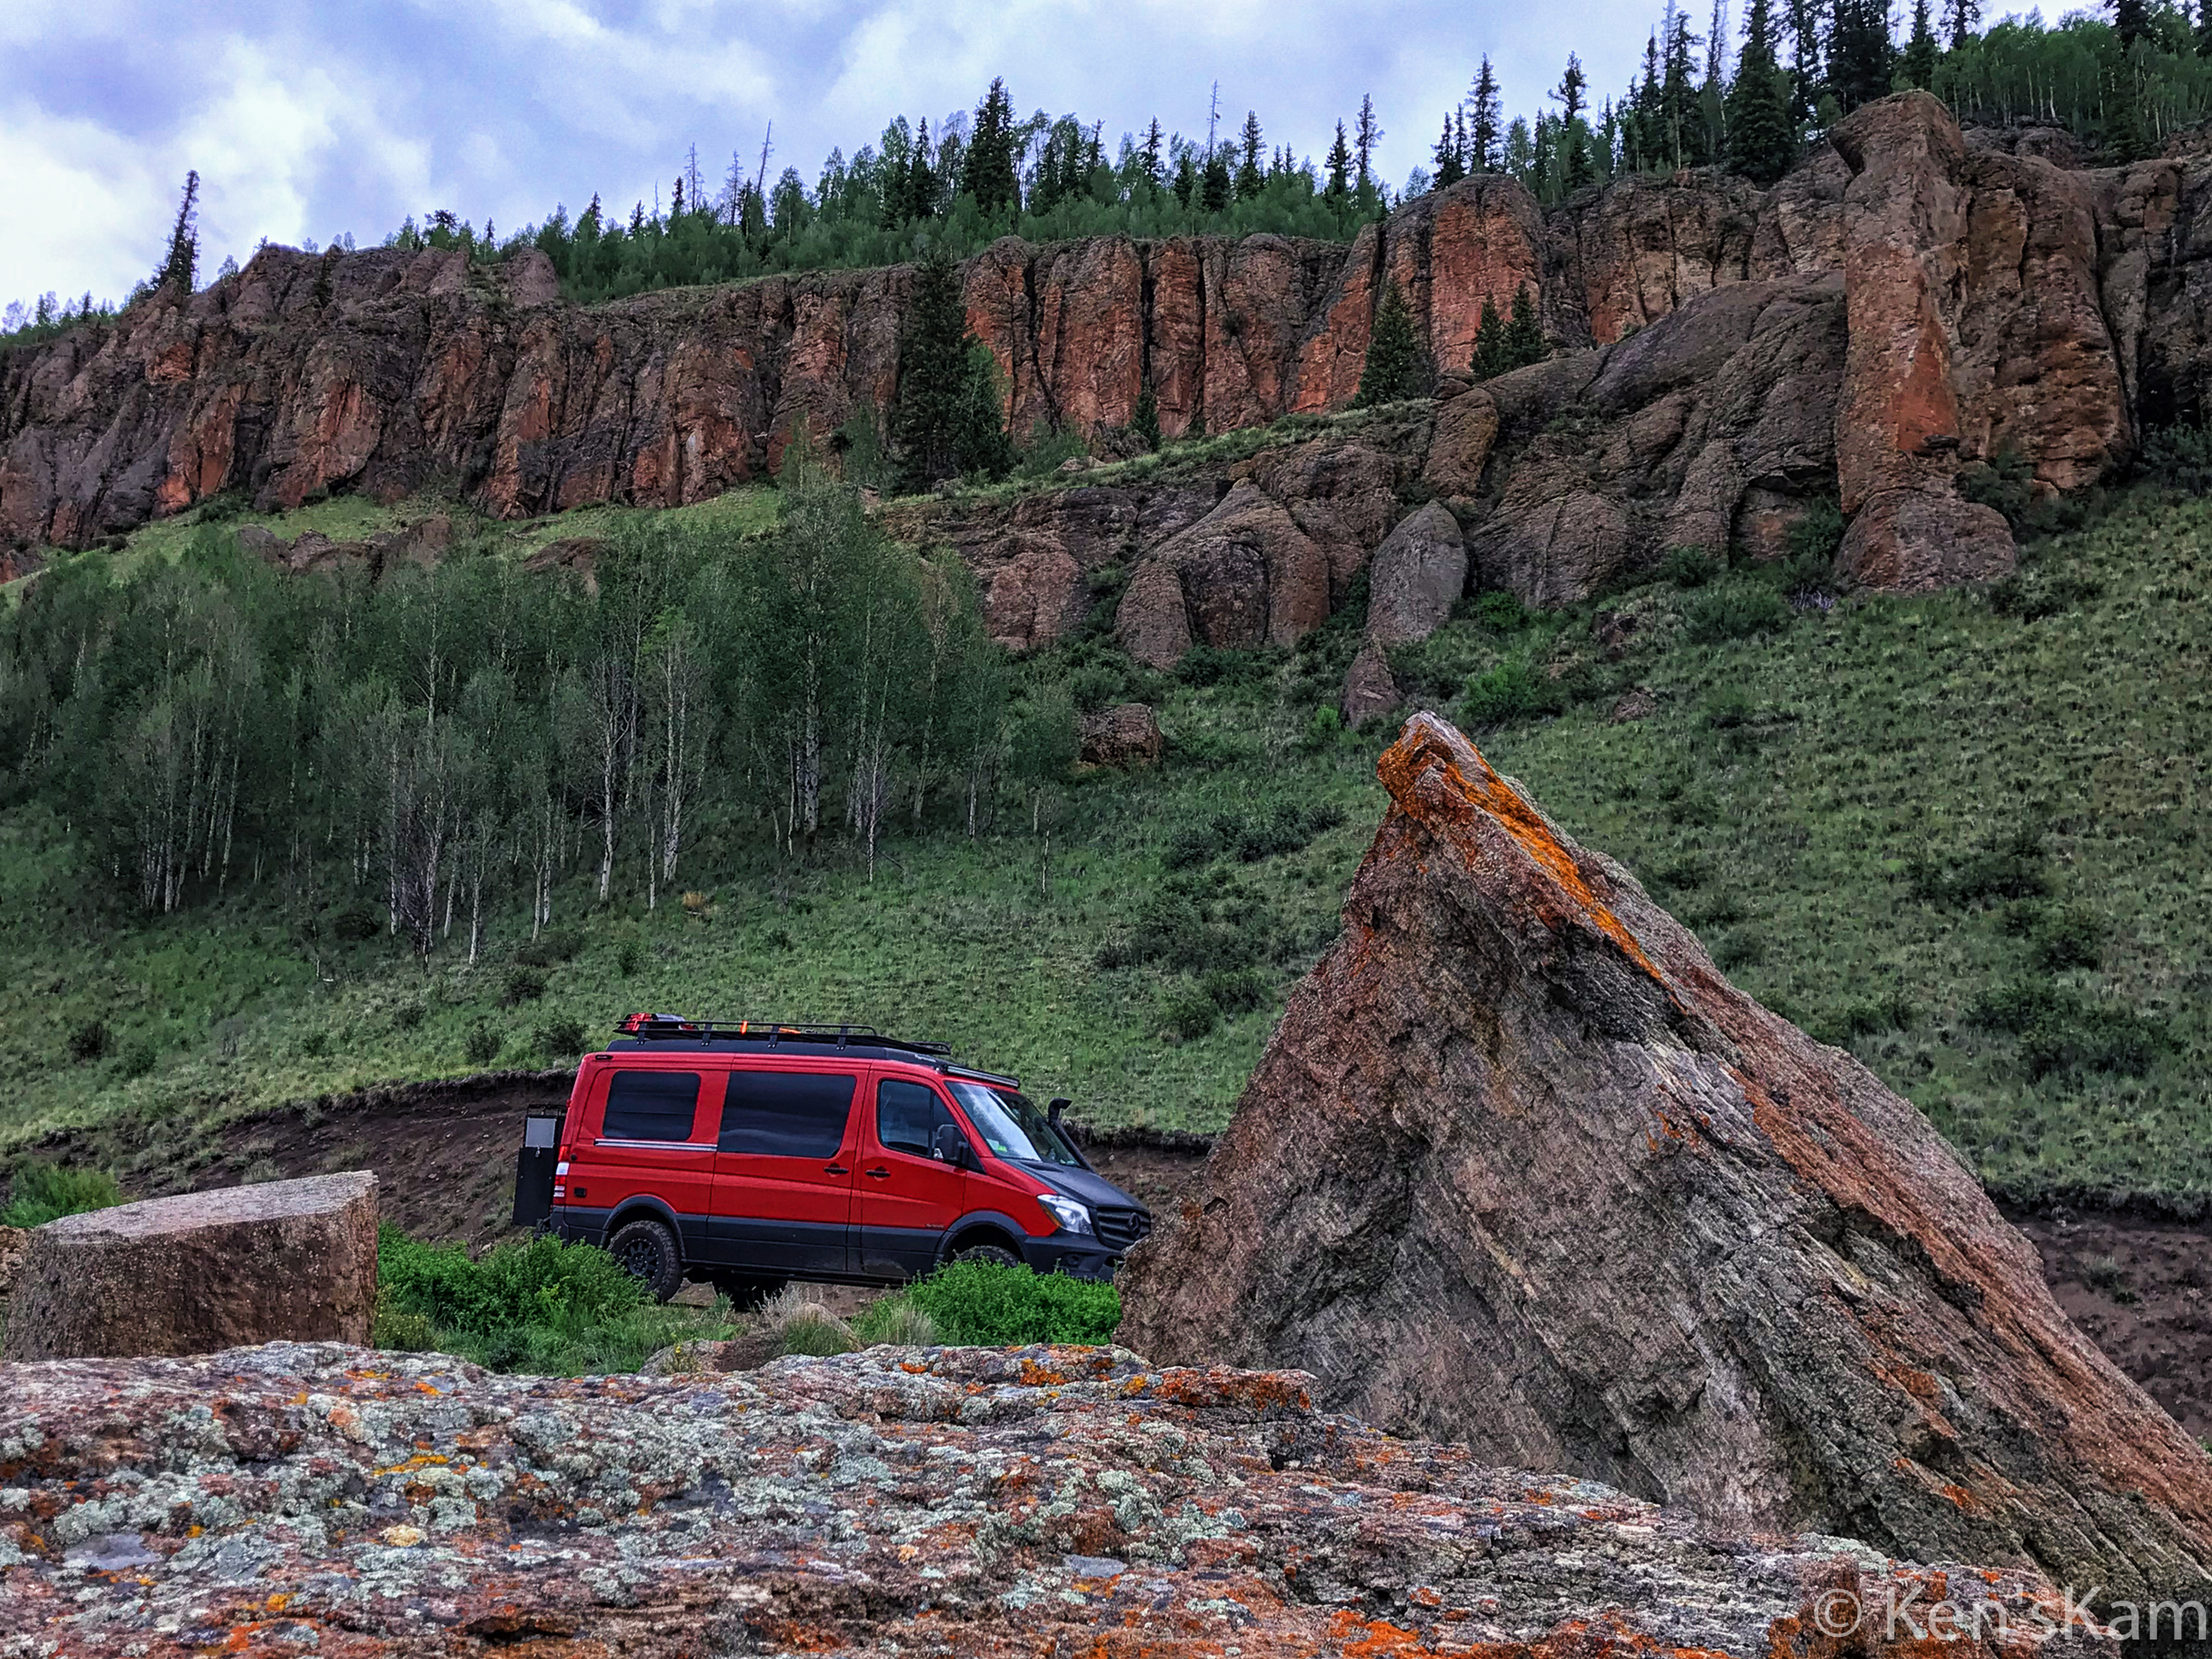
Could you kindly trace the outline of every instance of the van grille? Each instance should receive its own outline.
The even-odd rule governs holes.
[[[1096,1235],[1106,1248],[1118,1252],[1125,1252],[1147,1237],[1152,1230],[1152,1219],[1148,1211],[1133,1207],[1097,1208],[1094,1213]]]

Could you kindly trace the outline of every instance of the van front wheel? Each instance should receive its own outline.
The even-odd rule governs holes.
[[[682,1263],[676,1240],[666,1226],[657,1220],[640,1219],[626,1224],[616,1231],[606,1248],[629,1273],[642,1281],[656,1302],[665,1303],[681,1286],[683,1279]]]
[[[998,1245],[980,1244],[959,1250],[953,1259],[957,1263],[1010,1267],[1020,1265],[1019,1258],[1011,1251]]]

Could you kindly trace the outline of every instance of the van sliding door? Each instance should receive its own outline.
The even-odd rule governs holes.
[[[713,1215],[710,1225],[716,1261],[737,1270],[767,1275],[845,1277],[855,1271],[850,1229],[856,1148],[852,1143],[853,1108],[858,1079],[855,1072],[794,1068],[776,1071],[732,1071],[728,1074],[714,1167]]]

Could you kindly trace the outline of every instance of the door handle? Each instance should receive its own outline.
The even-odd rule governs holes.
[[[833,1164],[826,1167],[825,1172],[835,1175],[840,1175],[850,1172],[848,1167]]]
[[[887,1168],[880,1167],[864,1171],[871,1179],[889,1179],[890,1173]]]

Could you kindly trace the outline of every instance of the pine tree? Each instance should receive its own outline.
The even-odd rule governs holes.
[[[1911,34],[1901,60],[1904,79],[1909,86],[1923,89],[1932,88],[1939,50],[1931,17],[1929,0],[1915,0]]]
[[[1011,212],[1019,207],[1019,184],[1015,165],[1015,141],[1012,105],[1002,79],[995,79],[978,109],[962,176],[965,189],[986,217]]]
[[[1233,184],[1226,145],[1215,148],[1209,155],[1203,169],[1201,188],[1201,200],[1203,211],[1211,215],[1227,211],[1233,198]]]
[[[1770,0],[1752,0],[1735,81],[1729,92],[1727,161],[1732,170],[1764,187],[1780,178],[1794,161],[1797,143],[1787,105],[1785,74],[1776,63]]]
[[[1387,280],[1384,296],[1375,313],[1361,380],[1353,406],[1365,408],[1399,401],[1415,393],[1420,379],[1420,353],[1411,314],[1396,280]]]
[[[1132,417],[1131,430],[1142,442],[1148,451],[1157,451],[1164,437],[1159,424],[1157,401],[1153,388],[1148,382],[1141,387]]]
[[[1949,50],[1962,50],[1971,39],[1979,17],[1978,0],[1944,0],[1943,23]]]
[[[1894,50],[1890,33],[1887,0],[1834,0],[1829,42],[1828,88],[1846,113],[1888,94],[1894,72]]]
[[[2148,35],[2151,27],[2151,9],[2147,0],[2110,0],[2114,26],[2123,52],[2127,51],[2136,41]]]
[[[932,239],[915,266],[914,288],[899,354],[895,434],[901,449],[901,483],[909,491],[926,488],[959,470],[963,417],[970,412],[972,386],[967,351],[974,342],[966,326],[965,309],[958,273],[942,243]]]
[[[1512,367],[1517,368],[1543,361],[1548,355],[1548,347],[1539,321],[1535,303],[1525,282],[1517,287],[1505,337],[1507,359]]]
[[[1370,187],[1373,181],[1372,162],[1375,150],[1385,134],[1377,119],[1371,96],[1363,95],[1356,128],[1356,181],[1361,188]]]
[[[1489,58],[1483,57],[1470,99],[1472,124],[1466,159],[1471,173],[1497,172],[1500,165],[1500,146],[1503,134],[1500,88]]]
[[[1656,33],[1647,36],[1642,79],[1632,93],[1628,124],[1632,165],[1640,169],[1654,169],[1671,150],[1664,140],[1661,69]]]
[[[1340,120],[1336,126],[1334,138],[1325,161],[1326,178],[1323,196],[1333,205],[1340,205],[1349,194],[1352,157],[1344,124]]]
[[[2195,27],[2194,42],[2197,55],[2201,58],[2212,58],[2212,0],[2200,0]],[[1954,4],[1970,4],[1970,0],[1954,0]]]
[[[1240,135],[1240,159],[1235,180],[1236,195],[1240,201],[1256,198],[1264,188],[1265,180],[1262,164],[1263,136],[1256,111],[1248,111]]]
[[[196,169],[188,172],[164,263],[154,277],[155,288],[174,283],[187,297],[194,292],[196,274],[197,243],[195,222],[199,179]]]
[[[1200,176],[1193,150],[1187,147],[1179,156],[1176,176],[1171,188],[1179,205],[1187,210],[1191,209],[1196,203],[1201,185]]]
[[[906,215],[913,219],[934,217],[937,203],[937,183],[931,164],[928,125],[926,118],[920,124],[909,166],[905,194]]]
[[[1465,176],[1459,144],[1455,134],[1452,116],[1448,113],[1445,119],[1441,136],[1432,153],[1435,165],[1433,182],[1436,188],[1444,188],[1458,182]]]
[[[1823,0],[1790,0],[1792,37],[1793,44],[1791,111],[1793,123],[1801,130],[1814,120],[1824,81],[1822,64]]]
[[[1582,115],[1586,94],[1586,79],[1577,55],[1571,52],[1561,84],[1549,95],[1563,104],[1561,139],[1564,157],[1559,171],[1565,192],[1578,190],[1592,181],[1594,174],[1586,151],[1586,132]]]
[[[2105,159],[2113,164],[2126,164],[2144,159],[2154,151],[2142,122],[2139,86],[2131,69],[2124,62],[2108,65],[2104,71],[2104,104],[2108,113],[2104,142]]]
[[[1675,12],[1665,45],[1660,93],[1660,142],[1671,165],[1676,169],[1702,165],[1709,157],[1705,152],[1705,124],[1695,83],[1694,50],[1701,41],[1690,32],[1686,12]]]
[[[1144,140],[1138,151],[1145,175],[1156,188],[1164,183],[1163,160],[1164,134],[1158,119],[1155,116],[1149,123]]]
[[[1491,296],[1485,296],[1471,365],[1476,379],[1486,380],[1507,373],[1514,366],[1507,341],[1506,325]]]

